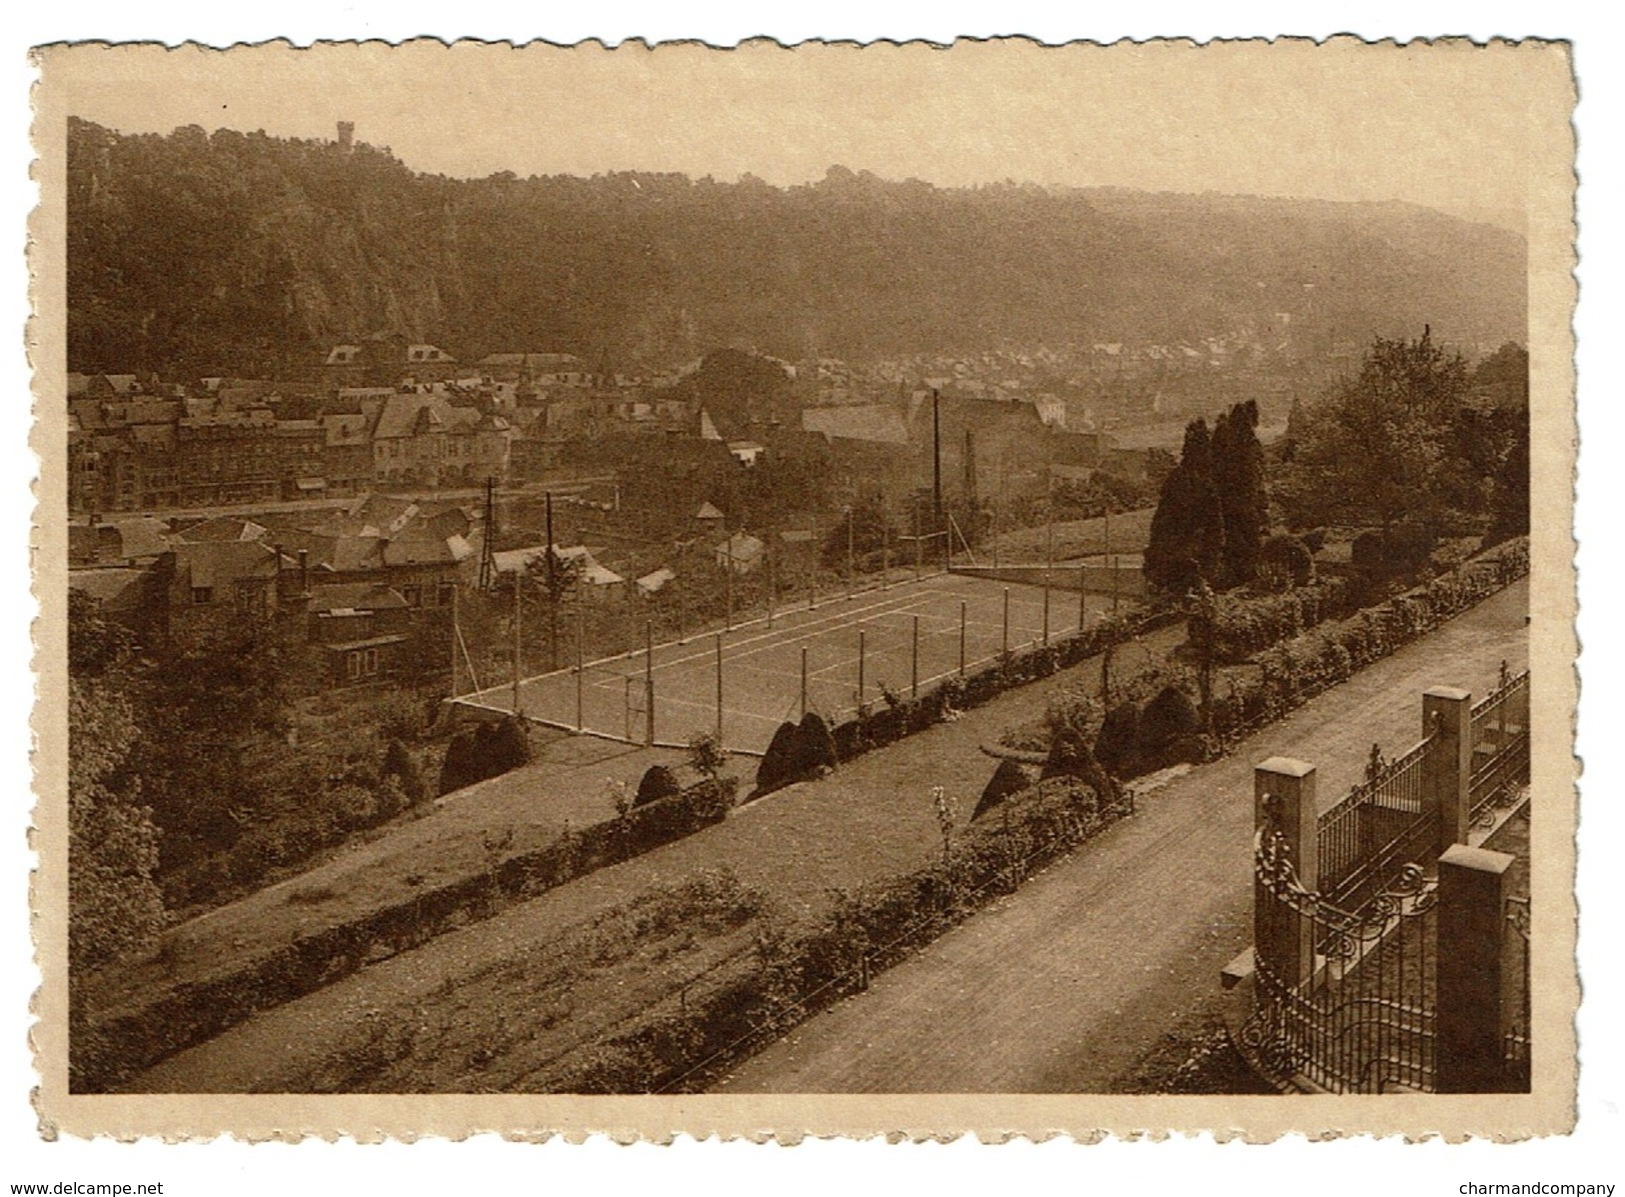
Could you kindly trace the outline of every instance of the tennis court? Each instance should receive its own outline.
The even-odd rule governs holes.
[[[632,742],[681,747],[696,733],[719,731],[728,751],[761,755],[781,721],[798,721],[804,709],[816,711],[833,725],[853,716],[860,704],[883,702],[883,688],[904,697],[925,692],[943,678],[991,663],[1004,651],[1070,635],[1111,608],[1110,598],[1069,588],[1026,585],[953,574],[938,575],[782,610],[774,617],[688,638],[519,681],[518,708],[526,718],[551,726]],[[515,687],[508,683],[457,698],[459,703],[488,710],[514,711]]]

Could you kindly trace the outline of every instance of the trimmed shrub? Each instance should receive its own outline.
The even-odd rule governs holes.
[[[787,721],[780,724],[770,742],[757,768],[755,783],[757,792],[765,792],[787,783],[795,777],[795,753],[797,738],[797,726]]]
[[[1287,579],[1292,587],[1302,587],[1308,584],[1314,573],[1314,562],[1312,553],[1305,543],[1297,537],[1282,533],[1270,537],[1263,545],[1260,556],[1260,567],[1263,572],[1274,572]]]
[[[1123,701],[1107,712],[1095,741],[1094,755],[1096,759],[1113,777],[1124,778],[1132,775],[1131,770],[1137,754],[1140,714],[1137,704],[1131,701]]]
[[[406,805],[414,804],[423,800],[427,795],[427,786],[416,758],[399,738],[389,740],[379,772],[381,781],[392,777],[397,780]]]
[[[1004,758],[999,764],[983,791],[971,817],[973,822],[1009,798],[1029,787],[1032,783],[1028,770],[1014,760]]]
[[[838,760],[834,738],[828,725],[817,712],[808,711],[803,717],[798,727],[794,759],[797,766],[795,776],[799,777],[811,774],[820,769],[833,769],[838,765]]]
[[[486,725],[481,729],[485,731],[485,743],[481,745],[486,759],[484,777],[494,777],[529,763],[531,759],[529,740],[523,720],[510,716],[494,724]]]
[[[1384,530],[1373,529],[1359,534],[1352,544],[1352,562],[1375,576],[1389,578],[1414,575],[1428,560],[1436,545],[1436,536],[1431,528],[1417,522],[1404,522]]]
[[[633,807],[642,807],[680,793],[682,788],[673,771],[665,765],[656,764],[649,767],[641,778],[633,803]]]
[[[472,729],[457,733],[451,740],[442,766],[438,793],[444,794],[502,774],[529,763],[531,756],[524,720],[510,716],[495,722],[478,724]]]
[[[1137,741],[1137,746],[1142,755],[1153,756],[1160,755],[1179,739],[1198,734],[1201,729],[1201,721],[1195,706],[1182,689],[1170,685],[1162,688],[1146,706],[1139,719]]]

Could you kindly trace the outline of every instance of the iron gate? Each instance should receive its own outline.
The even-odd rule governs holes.
[[[1379,1093],[1395,1087],[1431,1090],[1435,1065],[1436,913],[1437,886],[1416,863],[1407,863],[1355,913],[1301,886],[1280,830],[1267,827],[1259,835],[1255,865],[1262,900],[1278,903],[1278,916],[1296,925],[1315,947],[1311,975],[1302,981],[1277,976],[1262,953],[1255,962],[1255,1008],[1240,1033],[1242,1044],[1270,1075],[1306,1081],[1320,1089],[1348,1093]]]

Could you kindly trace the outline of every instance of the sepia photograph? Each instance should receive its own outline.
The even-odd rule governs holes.
[[[367,1124],[383,1132],[520,1125],[551,1129],[1127,1127],[1281,1129],[1552,1133],[1574,1123],[1573,152],[1569,51],[1561,42],[1366,43],[1277,43],[656,45],[55,45],[37,51],[36,414],[40,704],[36,709],[41,1098],[53,1122],[123,1135]]]

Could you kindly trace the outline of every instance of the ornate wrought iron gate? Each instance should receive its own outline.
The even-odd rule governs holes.
[[[1242,1044],[1270,1074],[1338,1092],[1377,1093],[1399,1088],[1432,1089],[1434,1066],[1434,991],[1436,983],[1436,884],[1415,864],[1403,864],[1394,880],[1374,894],[1358,912],[1350,911],[1301,886],[1279,830],[1267,826],[1259,835],[1256,864],[1261,896],[1277,904],[1277,913],[1297,934],[1309,937],[1314,947],[1312,974],[1301,979],[1276,976],[1263,953],[1255,963],[1255,1008],[1242,1030]]]

